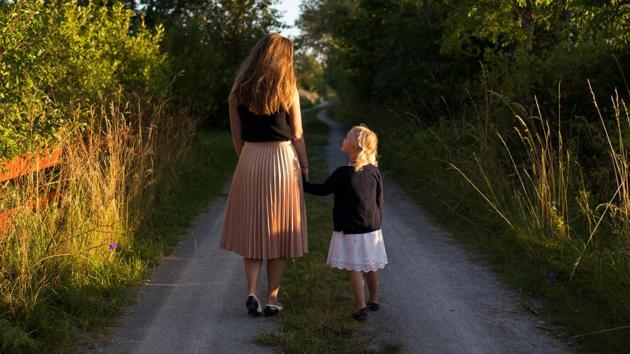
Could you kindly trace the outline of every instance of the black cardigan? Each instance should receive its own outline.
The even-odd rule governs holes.
[[[382,177],[377,167],[370,164],[363,167],[361,171],[355,171],[353,166],[343,166],[336,169],[326,180],[323,184],[310,183],[304,179],[304,191],[311,194],[322,196],[334,193],[334,202],[333,213],[334,231],[341,231],[347,234],[367,233],[381,229],[383,210],[383,194]]]

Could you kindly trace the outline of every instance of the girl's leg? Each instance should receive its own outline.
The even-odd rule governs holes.
[[[364,289],[364,280],[362,272],[354,271],[350,271],[350,283],[355,300],[356,301],[357,309],[358,310],[362,309],[366,307]]]
[[[379,303],[380,296],[379,291],[379,275],[378,271],[367,272],[366,278],[367,280],[367,284],[369,291],[369,301],[367,302],[374,303]]]
[[[284,272],[286,267],[286,259],[274,259],[267,261],[267,276],[268,286],[267,303],[273,305],[277,304],[277,299],[282,278]]]
[[[257,288],[258,279],[261,269],[262,264],[262,260],[244,258],[244,267],[246,275],[247,281],[248,294],[256,294]]]

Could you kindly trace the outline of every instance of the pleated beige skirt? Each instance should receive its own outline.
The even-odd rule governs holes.
[[[235,252],[246,258],[257,259],[283,259],[303,256],[307,251],[307,224],[300,164],[295,150],[291,142],[271,142],[257,143],[245,142],[231,184],[226,207],[220,246],[224,249]]]

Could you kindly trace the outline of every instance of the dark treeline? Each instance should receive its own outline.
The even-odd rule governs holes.
[[[491,122],[503,131],[512,129],[514,119],[510,105],[516,104],[532,115],[538,114],[538,108],[547,119],[561,121],[564,133],[571,134],[580,163],[593,173],[586,182],[595,193],[603,193],[614,179],[611,173],[595,172],[602,169],[601,162],[607,163],[607,149],[594,129],[599,130],[600,122],[593,103],[592,92],[596,96],[604,113],[611,112],[610,97],[619,93],[622,98],[630,96],[630,89],[627,78],[630,72],[630,5],[617,1],[515,1],[385,0],[347,1],[318,0],[304,3],[300,24],[304,34],[300,41],[326,58],[326,82],[340,96],[345,106],[356,112],[370,112],[373,105],[401,112],[412,112],[424,122],[430,124],[444,120],[456,120],[476,114],[473,110],[490,103],[495,113]],[[489,94],[494,96],[494,101],[487,100]]]
[[[192,114],[205,118],[206,124],[225,126],[227,121],[227,98],[235,72],[239,65],[255,42],[268,32],[277,30],[283,26],[279,21],[277,11],[272,8],[276,0],[193,0],[189,1],[167,0],[127,0],[127,4],[135,9],[148,26],[164,26],[165,32],[162,48],[169,54],[174,75],[173,88],[173,95],[179,105],[189,108]]]
[[[590,110],[590,95],[586,81],[590,78],[597,93],[607,97],[616,88],[628,90],[622,74],[630,61],[630,6],[618,1],[535,1],[517,0],[509,1],[389,0],[345,1],[319,0],[304,3],[301,21],[305,42],[323,51],[327,57],[327,82],[344,97],[362,102],[398,102],[402,98],[412,102],[435,119],[436,109],[457,107],[472,96],[476,99],[487,88],[500,93],[519,103],[531,103],[535,94],[541,102],[556,102],[558,82],[562,82],[565,109],[576,114]]]
[[[188,1],[166,0],[126,0],[127,6],[136,9],[138,22],[143,20],[146,25],[153,27],[164,26],[166,32],[162,45],[163,49],[169,53],[175,78],[173,85],[173,95],[179,105],[190,109],[192,114],[205,118],[206,126],[225,126],[227,122],[227,96],[237,69],[257,40],[266,34],[279,31],[287,25],[279,22],[279,13],[273,6],[278,0],[194,0]],[[296,46],[295,64],[300,86],[306,90],[323,92],[326,88],[321,76],[322,67],[313,54]]]
[[[191,114],[203,118],[207,126],[225,126],[227,111],[226,97],[238,66],[255,42],[267,33],[278,30],[284,26],[279,20],[278,11],[272,7],[278,0],[124,0],[126,6],[137,11],[136,24],[142,23],[151,28],[164,26],[165,34],[161,46],[169,55],[173,77],[172,94],[176,104],[189,110]],[[121,0],[110,0],[111,4]]]

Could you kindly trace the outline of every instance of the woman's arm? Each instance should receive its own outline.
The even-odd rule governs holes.
[[[238,104],[233,100],[229,98],[229,117],[232,141],[238,157],[240,155],[243,145],[241,133],[241,122],[240,117],[238,111]]]
[[[309,167],[305,142],[303,132],[302,121],[298,91],[296,86],[293,99],[293,102],[289,110],[290,122],[293,138],[292,142],[294,146],[298,156],[302,170],[302,173],[308,181],[308,167]]]

